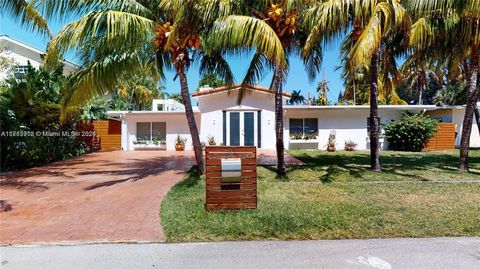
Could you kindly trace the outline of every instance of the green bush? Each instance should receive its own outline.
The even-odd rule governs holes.
[[[401,151],[421,151],[427,142],[436,134],[438,126],[438,121],[430,118],[421,114],[416,114],[404,113],[399,120],[392,121],[386,125],[385,130],[386,137],[389,143],[389,149]]]
[[[59,160],[67,159],[84,153],[84,143],[77,138],[74,133],[73,119],[68,122],[61,122],[60,117],[60,101],[68,79],[63,76],[63,67],[59,66],[56,70],[34,69],[30,65],[24,79],[10,78],[0,84],[0,171],[5,171],[26,168],[41,165]],[[49,132],[55,136],[48,135]]]
[[[1,167],[1,171],[20,169],[42,165],[60,160],[64,160],[76,156],[81,155],[85,153],[84,143],[74,137],[40,136],[8,137],[3,136],[1,139],[2,146],[1,151],[1,158],[2,162]]]

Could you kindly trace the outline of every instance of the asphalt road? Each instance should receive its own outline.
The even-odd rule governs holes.
[[[19,268],[67,268],[71,269],[82,268],[94,269],[99,268],[221,268],[346,268],[376,268],[380,269],[399,268],[445,268],[480,269],[480,238],[441,238],[419,239],[378,239],[368,240],[290,241],[234,242],[170,244],[98,244],[64,245],[8,246],[0,247],[0,269]]]

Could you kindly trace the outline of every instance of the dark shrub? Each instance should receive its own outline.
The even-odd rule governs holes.
[[[61,122],[60,117],[60,100],[67,81],[63,74],[63,67],[59,66],[56,70],[33,69],[30,65],[24,79],[10,78],[0,84],[0,172],[41,165],[59,160],[67,159],[84,153],[84,143],[77,138],[72,122]]]
[[[391,122],[386,125],[385,130],[386,137],[389,143],[389,149],[401,151],[421,151],[427,142],[437,133],[438,121],[430,118],[421,114],[414,114],[404,113],[400,120],[396,120]]]

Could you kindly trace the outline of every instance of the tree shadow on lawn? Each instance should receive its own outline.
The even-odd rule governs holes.
[[[459,159],[455,152],[435,153],[426,153],[422,152],[418,153],[385,151],[380,153],[380,161],[383,174],[405,177],[416,180],[427,181],[432,179],[411,172],[418,171],[440,170],[440,172],[453,173],[457,172],[456,168],[458,164]],[[333,182],[335,176],[341,173],[347,173],[352,177],[360,179],[365,179],[365,175],[371,173],[370,168],[370,156],[369,152],[340,152],[332,153],[312,151],[313,152],[290,152],[290,154],[304,162],[307,166],[298,166],[289,168],[291,173],[296,170],[313,169],[320,169],[319,172],[326,172],[318,179],[325,183]],[[480,155],[478,150],[471,150],[471,155],[469,161],[472,168],[476,169],[480,169]],[[465,175],[480,175],[478,171],[471,171]]]

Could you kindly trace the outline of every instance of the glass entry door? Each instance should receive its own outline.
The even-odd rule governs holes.
[[[257,121],[256,112],[248,111],[233,111],[228,113],[227,128],[228,132],[227,139],[227,145],[232,146],[257,146],[257,127]]]

